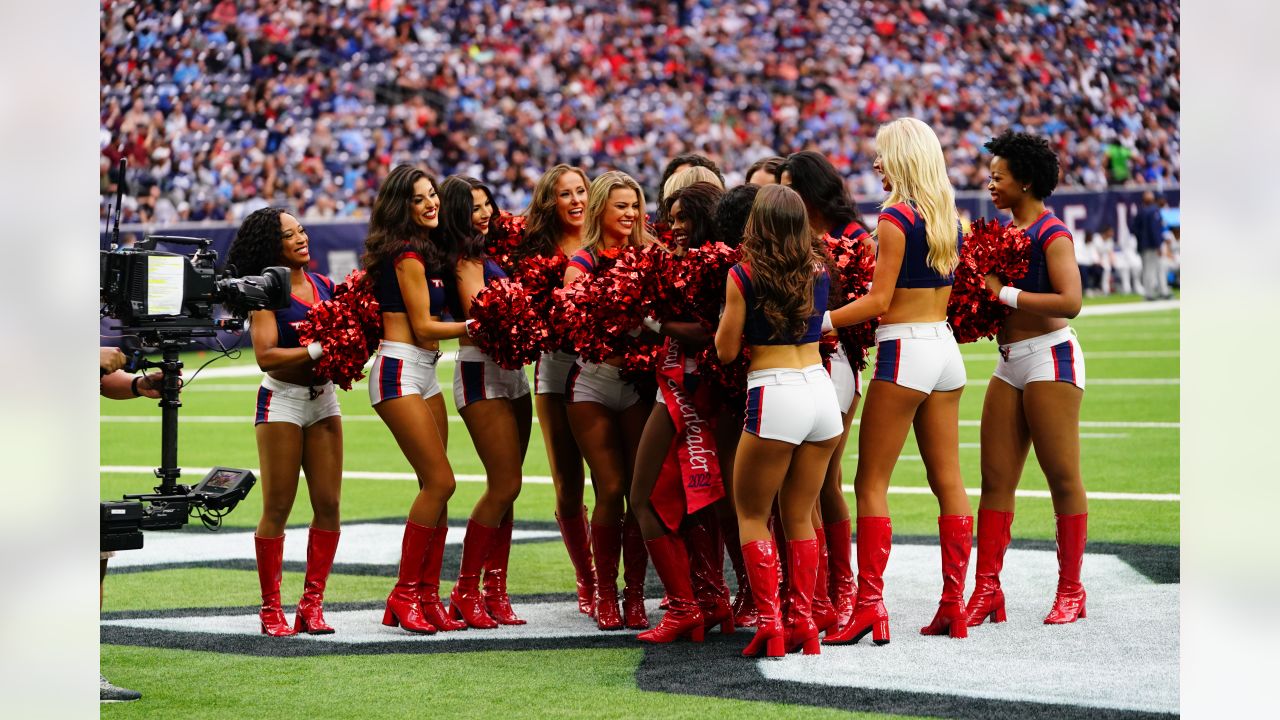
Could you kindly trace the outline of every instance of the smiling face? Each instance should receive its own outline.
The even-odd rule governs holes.
[[[306,231],[295,217],[287,213],[281,213],[280,217],[281,227],[281,262],[292,269],[308,267],[310,262],[309,245],[309,239]]]
[[[687,246],[687,238],[692,224],[684,211],[681,200],[676,200],[671,204],[670,215],[670,221],[673,239],[682,247]]]
[[[638,195],[633,189],[626,187],[618,187],[610,192],[601,217],[601,225],[607,245],[615,245],[625,244],[632,233],[636,223],[640,221],[642,211]]]
[[[487,234],[494,211],[493,204],[489,199],[488,194],[485,190],[474,187],[471,191],[472,197],[472,212],[471,219],[473,227],[481,234]]]
[[[580,230],[584,221],[588,195],[587,185],[582,177],[576,172],[564,172],[556,183],[556,212],[561,225],[566,229]]]
[[[1010,209],[1027,194],[1023,192],[1022,187],[1009,171],[1007,163],[1004,158],[997,156],[992,159],[990,170],[990,176],[987,187],[994,205],[999,209]]]
[[[417,179],[413,187],[413,195],[411,199],[410,208],[414,221],[421,226],[434,229],[439,223],[439,199],[435,187],[426,177]]]
[[[882,160],[878,154],[873,163],[873,170],[882,177],[882,188],[887,192],[892,191],[892,183],[884,168]]]

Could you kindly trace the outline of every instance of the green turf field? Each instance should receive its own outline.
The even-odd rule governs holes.
[[[367,717],[371,700],[409,716],[416,700],[429,698],[432,713],[566,717],[685,717],[826,716],[833,711],[741,701],[675,696],[638,690],[634,677],[641,651],[585,650],[273,658],[103,645],[102,671],[117,683],[144,692],[143,702],[103,707],[103,717]],[[1089,386],[1082,410],[1082,465],[1089,492],[1166,496],[1179,493],[1179,312],[1171,311],[1086,317],[1073,321],[1086,354]],[[252,420],[257,377],[199,377],[184,391],[179,456],[183,467],[257,467]],[[255,573],[243,569],[189,568],[130,573],[107,577],[105,612],[174,608],[253,607],[259,600]],[[1179,543],[1179,501],[1167,498],[1091,500],[1090,541],[1175,546]],[[101,401],[101,464],[105,467],[155,466],[159,461],[160,413],[153,401]],[[362,383],[342,394],[346,472],[410,472],[387,430],[374,415]],[[511,585],[512,594],[568,593],[573,585],[572,570],[559,539],[513,547]],[[967,486],[979,487],[978,421],[986,381],[995,366],[995,345],[986,341],[962,347],[970,380],[962,403],[961,458]],[[417,488],[411,479],[379,480],[345,479],[342,504],[343,521],[403,518]],[[455,524],[465,518],[483,486],[464,477],[483,473],[461,421],[450,423],[449,456],[460,481],[449,510]],[[937,505],[929,494],[891,494],[895,536],[936,536]],[[332,602],[372,602],[384,598],[391,584],[387,577],[334,574],[325,600]],[[1052,505],[1047,498],[1020,498],[1014,538],[1053,539]],[[175,669],[181,677],[254,678],[214,706],[188,696],[174,680]],[[516,507],[517,520],[553,521],[552,486],[529,482]],[[111,472],[102,474],[101,495],[107,499],[149,490],[155,481],[148,472]],[[926,487],[924,469],[912,440],[908,442],[892,483],[898,487]],[[260,495],[255,492],[226,519],[228,528],[251,528],[257,522]],[[548,475],[540,434],[535,427],[525,467],[527,477]],[[508,692],[500,697],[481,690],[473,678],[502,676]],[[1047,484],[1031,458],[1021,488],[1043,492]],[[856,463],[856,424],[844,460],[846,483],[851,482]],[[303,528],[311,518],[303,491],[289,526]],[[452,362],[441,362],[438,377],[451,407]],[[301,574],[285,572],[285,604],[296,600]],[[251,352],[238,360],[219,359],[210,368],[252,364]],[[186,355],[187,376],[212,355]],[[299,678],[339,676],[339,682],[318,686]]]

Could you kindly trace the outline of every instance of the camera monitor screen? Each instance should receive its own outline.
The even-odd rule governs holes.
[[[147,258],[147,315],[181,315],[184,296],[185,259],[181,256],[153,255]]]
[[[234,486],[238,481],[243,473],[239,471],[221,470],[212,473],[206,478],[202,484],[205,491],[224,491]]]

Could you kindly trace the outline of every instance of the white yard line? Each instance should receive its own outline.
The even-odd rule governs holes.
[[[1087,498],[1097,500],[1143,501],[1156,502],[1180,502],[1180,494],[1159,494],[1088,492]],[[347,479],[410,481],[417,479],[415,474],[403,472],[380,472],[344,470],[343,477]],[[100,472],[104,474],[151,474],[155,468],[148,466],[100,466]],[[916,495],[931,494],[929,487],[889,487],[890,494]],[[184,477],[192,480],[203,477],[211,468],[185,467],[181,469]],[[1030,498],[1050,498],[1048,490],[1027,490],[1019,489],[1016,496]],[[524,475],[523,482],[528,484],[551,485],[553,480],[548,476]],[[485,476],[478,474],[455,474],[457,482],[485,482]],[[976,497],[981,495],[980,488],[966,488],[967,495]],[[844,485],[844,492],[854,492],[854,485]],[[260,469],[253,468],[255,474],[260,474]]]
[[[1085,305],[1077,317],[1090,317],[1119,315],[1160,312],[1180,309],[1180,300],[1163,300],[1161,301],[1153,301],[1092,305]]]

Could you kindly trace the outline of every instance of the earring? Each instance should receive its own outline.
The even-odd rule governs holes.
[[[1024,193],[1028,191],[1028,186],[1024,186],[1023,185],[1022,190]]]

